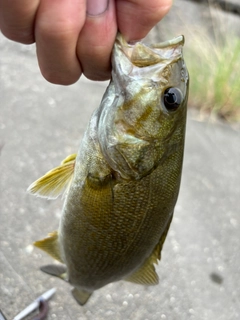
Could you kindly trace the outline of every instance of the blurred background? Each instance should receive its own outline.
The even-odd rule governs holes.
[[[38,296],[54,286],[57,291],[50,303],[50,311],[47,319],[68,320],[99,320],[103,319],[128,320],[216,320],[236,320],[240,319],[240,173],[240,37],[239,0],[223,1],[191,1],[175,0],[172,10],[152,31],[145,42],[156,42],[185,34],[184,56],[190,72],[191,81],[185,155],[181,189],[171,228],[164,246],[161,260],[156,268],[160,278],[159,286],[145,287],[122,282],[111,284],[95,292],[86,306],[81,307],[76,304],[70,293],[70,286],[62,281],[44,274],[38,269],[42,265],[52,263],[52,259],[32,246],[33,241],[44,237],[47,233],[57,229],[62,207],[62,199],[52,201],[36,198],[26,193],[26,189],[33,181],[58,164],[68,155],[76,152],[93,110],[98,107],[108,82],[91,82],[83,77],[78,83],[68,87],[52,85],[43,79],[38,68],[34,45],[26,46],[9,41],[0,34],[0,308],[10,320]]]
[[[185,57],[191,77],[190,106],[198,110],[198,116],[202,119],[215,120],[219,118],[231,123],[235,123],[240,121],[240,93],[239,95],[240,81],[239,73],[240,67],[240,0],[176,0],[171,11],[164,19],[164,23],[160,22],[154,31],[150,34],[151,40],[156,41],[181,33],[185,35]]]

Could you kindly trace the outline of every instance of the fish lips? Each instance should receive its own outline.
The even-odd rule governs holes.
[[[127,43],[120,33],[118,35],[113,50],[112,58],[113,74],[117,76],[118,80],[129,81],[129,78],[135,79],[146,78],[155,81],[160,81],[162,77],[162,70],[168,65],[177,61],[183,57],[182,50],[184,43],[184,36],[180,36],[168,41],[153,45],[147,45],[141,42],[131,43]]]

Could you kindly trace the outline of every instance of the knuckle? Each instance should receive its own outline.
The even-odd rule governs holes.
[[[67,42],[74,36],[79,33],[78,25],[72,21],[70,20],[58,20],[53,22],[55,23],[49,24],[49,21],[43,21],[41,22],[37,25],[38,33],[40,33],[42,38],[46,39],[51,41],[52,40],[56,41]]]

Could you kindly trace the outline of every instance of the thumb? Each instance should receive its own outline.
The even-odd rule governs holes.
[[[127,41],[132,40],[138,40],[145,37],[148,33],[167,13],[170,9],[172,5],[172,0],[117,0],[116,3],[117,20],[119,29],[122,34],[123,34]]]

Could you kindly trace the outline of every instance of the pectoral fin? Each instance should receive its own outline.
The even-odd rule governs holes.
[[[58,232],[56,231],[53,232],[48,234],[48,237],[45,238],[41,240],[34,242],[34,246],[35,246],[41,249],[46,252],[55,259],[61,262],[63,262],[61,257],[58,239]]]
[[[44,198],[53,199],[57,198],[61,194],[67,189],[71,182],[74,170],[76,154],[72,154],[62,161],[60,166],[53,169],[48,172],[42,177],[37,180],[31,184],[27,190],[30,193]]]
[[[77,288],[73,288],[75,289],[72,289],[72,294],[75,299],[81,306],[85,304],[88,300],[92,294],[92,292],[88,292],[83,290],[78,290]]]
[[[158,244],[155,247],[151,255],[138,270],[128,277],[124,279],[124,280],[135,283],[145,285],[155,285],[159,283],[159,279],[157,274],[155,270],[154,264],[157,264],[158,260],[162,259],[161,258],[161,251],[165,240],[172,220],[172,216],[171,216],[167,225],[164,232],[161,237]]]

